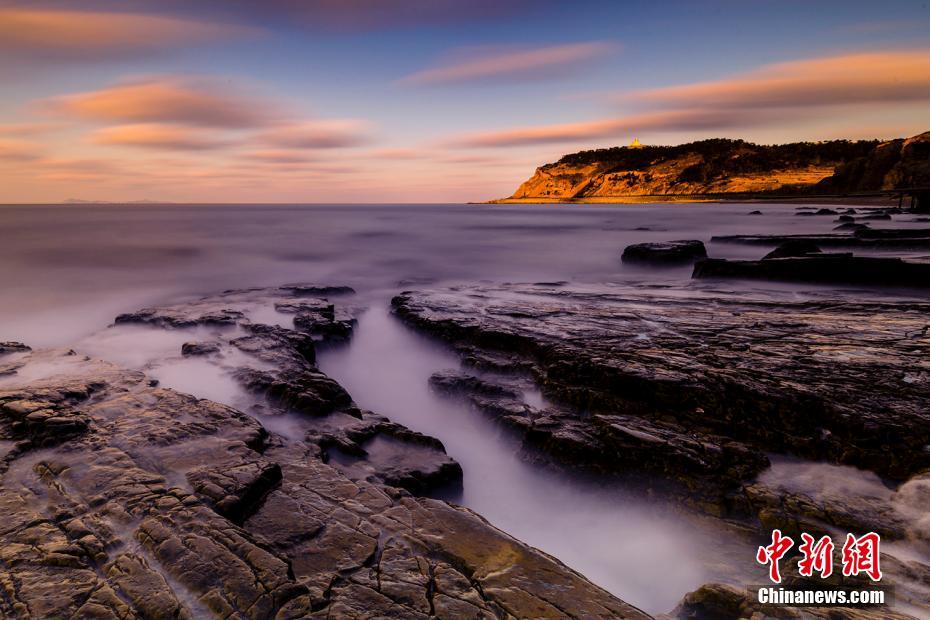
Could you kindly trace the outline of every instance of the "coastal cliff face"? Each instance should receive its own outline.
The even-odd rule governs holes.
[[[930,136],[929,132],[912,138],[885,142],[840,140],[816,143],[809,142],[770,146],[758,145],[739,140],[714,139],[675,146],[618,147],[578,152],[541,167],[507,200],[586,200],[663,195],[682,195],[693,196],[723,194],[766,193],[798,194],[876,190],[927,184],[930,179]]]
[[[930,186],[930,131],[907,139],[898,139],[881,143],[867,155],[839,166],[831,177],[825,180],[818,189],[836,192],[851,192],[881,189],[910,188]]]

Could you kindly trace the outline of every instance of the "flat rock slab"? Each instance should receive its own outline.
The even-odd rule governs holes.
[[[800,241],[810,242],[822,247],[834,247],[888,250],[917,250],[930,248],[930,237],[923,231],[908,229],[896,229],[892,232],[875,230],[865,226],[855,226],[847,228],[841,224],[849,233],[770,235],[729,235],[713,236],[710,243],[732,243],[775,247],[784,243]]]
[[[927,319],[930,303],[781,302],[691,291],[686,298],[661,288],[609,286],[498,285],[404,293],[393,300],[394,312],[412,325],[448,340],[472,357],[476,348],[518,357],[539,382],[545,396],[587,412],[635,416],[698,435],[724,436],[763,452],[783,452],[853,464],[902,481],[930,464],[930,338]]]
[[[672,241],[635,244],[626,247],[623,252],[621,258],[623,262],[636,263],[667,264],[678,264],[692,262],[698,259],[708,257],[704,244],[699,240],[678,240]]]
[[[867,257],[844,254],[811,253],[799,256],[775,255],[777,250],[758,261],[750,261],[715,259],[704,259],[694,264],[693,278],[724,278],[821,283],[830,283],[875,286],[889,286],[915,288],[930,288],[930,263],[906,261],[899,258]],[[778,247],[785,248],[786,243]]]
[[[692,290],[686,295],[657,286],[508,284],[407,292],[392,300],[395,314],[414,327],[445,340],[460,353],[465,370],[436,373],[430,381],[435,390],[464,400],[522,438],[524,450],[544,455],[556,463],[608,474],[629,471],[637,482],[665,479],[674,498],[708,513],[757,528],[765,536],[776,526],[788,532],[880,531],[887,540],[902,540],[902,556],[883,555],[887,583],[894,583],[900,601],[925,609],[930,568],[908,555],[927,538],[922,505],[930,456],[930,304],[905,302],[782,301]],[[747,591],[719,590],[713,584],[685,600],[674,617],[746,617],[757,612]],[[824,472],[824,490],[809,489],[782,464],[767,469],[772,453],[792,454],[789,460],[808,464],[798,471]],[[885,610],[831,610],[828,617],[849,618],[894,617]],[[520,398],[527,381],[539,386],[546,401],[540,407]],[[870,477],[869,492],[856,495],[833,483]],[[818,617],[817,609],[804,609],[799,617]],[[793,609],[779,609],[773,616],[792,617]],[[858,469],[803,459],[855,465]]]

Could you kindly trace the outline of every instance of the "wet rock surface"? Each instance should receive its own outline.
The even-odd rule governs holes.
[[[538,408],[525,403],[519,389],[506,379],[487,380],[467,373],[447,371],[434,374],[429,382],[435,389],[446,394],[463,397],[475,408],[517,434],[521,440],[524,459],[544,463],[549,460],[558,465],[611,476],[622,476],[632,472],[649,474],[663,479],[681,493],[687,502],[708,506],[713,513],[730,490],[767,467],[768,461],[765,455],[727,437],[710,434],[700,437],[688,432],[684,427],[658,419],[650,420],[637,416],[618,413],[581,413],[577,408],[550,403]],[[669,485],[660,485],[665,491]]]
[[[20,353],[27,352],[32,349],[28,346],[18,342],[0,342],[0,355],[4,355],[12,353]]]
[[[151,309],[120,317],[116,324],[141,323],[168,329],[209,329],[219,349],[203,360],[234,359],[243,372],[264,373],[274,387],[254,388],[269,396],[263,410],[249,415],[231,407],[158,387],[143,374],[62,350],[28,352],[0,363],[0,438],[3,442],[0,496],[0,615],[7,617],[194,618],[400,617],[407,618],[605,617],[648,618],[553,559],[499,531],[472,512],[440,501],[411,495],[397,479],[434,475],[422,463],[450,464],[439,442],[360,409],[313,365],[313,344],[324,336],[249,320],[254,302],[287,303],[294,290],[235,291],[189,304]],[[261,423],[287,414],[301,421],[299,439],[269,432]],[[378,458],[358,459],[370,473],[356,478],[329,453],[336,444],[341,457],[371,453]],[[389,442],[415,445],[416,464],[393,461]]]
[[[796,240],[783,243],[761,258],[764,260],[777,258],[797,257],[820,253],[821,249],[813,242],[802,240]]]
[[[930,424],[926,359],[928,341],[925,304],[799,302],[785,303],[697,293],[690,300],[641,287],[553,287],[534,285],[500,285],[403,294],[393,300],[395,313],[412,325],[446,339],[473,357],[475,348],[519,357],[549,399],[571,409],[574,420],[600,438],[605,432],[595,426],[615,419],[617,427],[642,425],[640,440],[669,445],[669,440],[655,437],[659,427],[690,437],[718,456],[727,454],[724,437],[748,467],[732,467],[730,481],[750,480],[763,464],[762,452],[782,452],[856,465],[902,481],[929,465]],[[471,381],[444,377],[433,383],[458,388],[480,403],[483,398],[502,404],[510,417],[531,417],[533,412],[517,411],[509,394],[496,395]],[[587,448],[594,460],[613,458],[588,440]],[[676,475],[690,478],[700,469],[681,467]],[[886,446],[901,447],[890,454]]]
[[[771,246],[775,247],[781,244],[801,241],[813,243],[822,247],[841,247],[848,248],[901,250],[906,249],[930,249],[930,234],[927,230],[906,228],[896,229],[874,229],[865,225],[848,226],[848,222],[840,225],[842,230],[849,230],[849,233],[772,235],[728,235],[712,236],[711,243],[730,243]]]
[[[696,240],[680,240],[676,241],[643,243],[627,246],[624,250],[621,257],[622,261],[631,263],[676,264],[691,262],[698,259],[707,257],[707,253],[703,242]]]
[[[314,447],[324,461],[336,454],[339,464],[353,464],[346,472],[368,480],[400,487],[421,494],[461,482],[461,467],[446,454],[441,442],[415,432],[374,413],[358,408],[344,388],[316,367],[316,348],[343,341],[349,337],[356,321],[354,315],[359,310],[348,303],[337,307],[322,294],[351,295],[352,291],[346,287],[290,285],[279,288],[230,291],[188,303],[149,309],[117,317],[116,325],[135,323],[169,329],[214,328],[209,342],[184,343],[181,353],[185,356],[200,355],[229,356],[236,360],[228,374],[247,392],[255,396],[251,411],[269,424],[293,414],[299,415],[297,420],[288,419],[292,432]],[[260,323],[250,319],[258,307],[274,308],[276,324]],[[380,447],[376,456],[369,451],[372,444]],[[228,317],[229,321],[217,322],[217,317]],[[409,458],[409,452],[416,452],[418,459]]]
[[[461,354],[465,369],[439,372],[430,379],[434,390],[464,400],[520,437],[524,458],[610,476],[627,473],[654,490],[730,522],[749,524],[763,535],[777,527],[790,534],[877,531],[888,541],[900,540],[922,548],[927,533],[917,505],[924,505],[930,439],[927,304],[910,302],[775,301],[693,291],[685,298],[656,286],[483,285],[402,294],[393,300],[394,312],[409,324],[447,341]],[[673,617],[890,617],[886,608],[868,610],[759,608],[749,590],[711,584],[684,599]],[[927,566],[904,555],[883,555],[887,583],[896,584],[899,600],[926,609]],[[545,399],[541,404],[525,397],[528,386],[539,386]],[[800,461],[769,461],[772,453],[790,454]]]
[[[804,282],[924,288],[930,287],[930,263],[909,261],[892,257],[855,256],[847,253],[808,253],[792,256],[772,256],[777,250],[758,261],[715,259],[706,259],[696,262],[693,274],[693,278],[728,278]],[[798,240],[789,243],[795,244],[808,243]],[[787,242],[778,247],[784,249]]]

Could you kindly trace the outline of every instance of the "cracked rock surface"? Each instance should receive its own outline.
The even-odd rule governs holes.
[[[756,528],[763,536],[776,527],[796,537],[801,531],[835,535],[837,531],[875,531],[910,548],[882,555],[887,582],[895,584],[898,599],[927,613],[926,589],[930,584],[928,566],[913,555],[926,551],[925,503],[930,452],[930,304],[915,302],[785,301],[697,290],[683,296],[660,287],[544,283],[467,286],[402,293],[392,301],[394,313],[412,326],[447,341],[460,355],[464,369],[438,371],[429,381],[437,392],[462,399],[517,435],[525,458],[560,467],[631,478],[701,511]],[[827,617],[821,610],[759,608],[744,590],[709,583],[684,599],[675,617]],[[832,610],[828,617],[892,617],[874,610]],[[524,395],[537,385],[545,400],[535,403]]]
[[[438,442],[355,407],[349,396],[313,365],[313,346],[329,337],[343,337],[336,313],[299,310],[315,328],[304,331],[252,322],[243,306],[262,298],[335,294],[331,291],[302,288],[289,290],[236,292],[190,304],[123,315],[117,323],[140,322],[167,329],[215,328],[205,359],[220,357],[234,348],[251,356],[241,367],[268,375],[251,387],[269,398],[264,415],[293,415],[307,422],[303,440],[268,433],[256,415],[154,385],[143,373],[67,351],[12,347],[0,359],[0,616],[15,618],[301,618],[305,617],[490,618],[648,618],[555,560],[501,532],[467,509],[413,494],[380,478],[378,471],[415,471],[393,462],[367,464],[374,475],[354,478],[327,458],[327,449],[340,441],[345,451],[365,450],[372,440],[409,441],[437,459],[447,459]]]
[[[407,293],[394,298],[394,312],[407,322],[451,342],[474,372],[440,372],[431,379],[435,389],[464,396],[473,406],[518,432],[529,452],[563,465],[608,473],[646,473],[684,487],[686,495],[710,512],[757,513],[773,496],[750,484],[768,465],[770,452],[857,466],[893,481],[905,481],[930,467],[930,338],[926,316],[930,305],[921,303],[781,302],[705,293],[696,301],[657,289],[544,285],[485,286]],[[522,402],[518,393],[527,382],[538,384],[549,401],[541,407]],[[896,530],[894,520],[887,520],[885,530]]]
[[[690,438],[719,455],[727,441],[740,447],[748,466],[732,470],[731,481],[750,479],[761,467],[750,455],[771,452],[808,456],[861,467],[901,481],[930,466],[930,337],[927,316],[930,304],[811,301],[790,303],[696,292],[697,300],[654,289],[603,286],[499,285],[402,294],[393,300],[394,312],[409,323],[452,342],[468,358],[511,356],[515,368],[527,369],[547,396],[571,410],[550,412],[562,419],[571,416],[584,427],[616,425],[616,431],[630,437],[639,425],[639,441],[669,444],[668,433]],[[622,451],[593,445],[603,451],[592,459],[623,458]],[[682,466],[677,473],[685,477],[699,472]]]

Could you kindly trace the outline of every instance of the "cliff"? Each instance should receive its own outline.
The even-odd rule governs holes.
[[[847,193],[904,188],[930,187],[930,131],[907,139],[896,139],[879,144],[867,155],[839,165],[832,176],[823,180],[816,189],[828,193]]]
[[[723,194],[799,195],[879,190],[930,184],[930,136],[930,132],[911,138],[886,142],[837,140],[824,142],[805,142],[780,145],[758,145],[740,140],[712,139],[674,146],[617,147],[579,152],[562,157],[559,161],[542,166],[505,201],[603,201],[653,196],[718,197]]]

